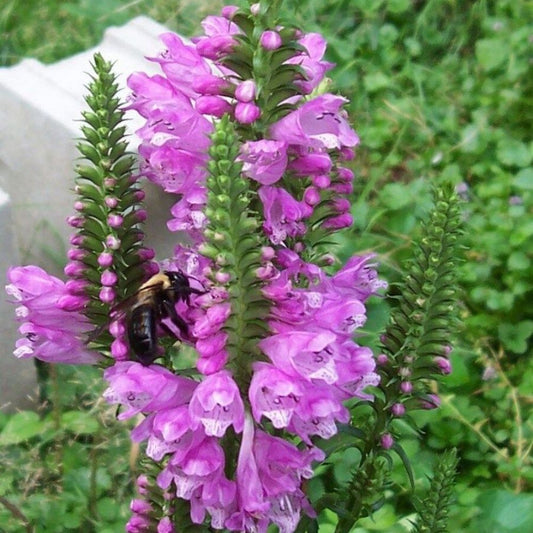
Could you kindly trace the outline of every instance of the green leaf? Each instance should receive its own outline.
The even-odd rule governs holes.
[[[0,434],[0,445],[6,445],[19,444],[40,434],[45,429],[45,423],[40,419],[38,414],[32,411],[23,411],[12,416],[5,426]]]
[[[476,42],[476,57],[481,67],[485,70],[489,71],[497,68],[505,62],[509,57],[509,47],[507,42],[502,39],[481,39]]]
[[[100,427],[98,422],[90,413],[81,411],[67,411],[61,415],[61,423],[65,430],[69,431],[77,435],[87,435],[97,433]]]
[[[403,13],[409,9],[411,5],[411,0],[388,0],[387,5],[387,10],[392,13],[399,14]]]
[[[380,199],[388,208],[395,210],[403,208],[411,204],[412,203],[412,199],[408,193],[408,190],[406,186],[398,183],[389,183],[384,186],[380,193]]]
[[[499,161],[506,166],[511,166],[526,167],[531,163],[532,155],[527,145],[517,140],[509,138],[505,138],[498,141],[496,154]]]
[[[521,354],[527,350],[528,342],[529,337],[533,334],[533,320],[525,320],[515,324],[503,323],[498,328],[498,336],[505,348],[515,353]]]
[[[533,531],[533,494],[516,494],[503,490],[496,489],[482,494],[476,503],[481,507],[481,512],[477,521],[474,525],[472,531],[487,531],[502,533],[522,533],[528,531]]]
[[[528,190],[533,190],[533,167],[529,167],[521,170],[516,176],[513,180],[513,185],[519,189]]]
[[[531,261],[526,253],[522,251],[516,251],[511,254],[508,259],[507,263],[509,270],[525,270],[529,268],[531,264]]]
[[[390,78],[381,72],[368,73],[364,78],[364,85],[367,91],[371,93],[380,90],[389,86],[391,82]]]

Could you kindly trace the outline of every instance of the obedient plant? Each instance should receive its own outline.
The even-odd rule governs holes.
[[[326,43],[320,34],[307,34],[278,22],[276,2],[252,5],[247,13],[231,6],[203,21],[204,35],[187,42],[171,32],[160,36],[166,51],[150,60],[159,64],[162,74],[133,73],[127,81],[133,94],[125,107],[120,108],[111,67],[97,54],[79,150],[87,161],[77,168],[75,215],[67,221],[75,230],[64,282],[31,265],[10,269],[8,291],[17,301],[21,335],[14,355],[51,362],[98,364],[105,368],[106,401],[120,406],[118,419],[144,416],[132,432],[132,440],[145,443],[150,466],[137,480],[138,493],[126,531],[172,532],[194,524],[197,530],[264,531],[273,523],[284,533],[317,529],[316,514],[328,507],[340,515],[338,531],[348,531],[383,484],[380,459],[390,450],[402,451],[395,439],[394,421],[409,409],[437,406],[437,397],[427,392],[426,377],[450,372],[448,322],[454,304],[453,259],[458,216],[450,192],[440,193],[431,230],[415,259],[404,296],[382,340],[383,353],[376,356],[354,339],[366,319],[365,301],[387,285],[377,277],[373,255],[353,256],[339,268],[331,247],[331,235],[352,223],[349,200],[354,176],[349,164],[359,140],[343,108],[346,98],[320,90],[324,75],[333,65],[324,60]],[[154,364],[140,364],[127,340],[129,298],[157,271],[184,273],[192,291],[173,303],[181,328],[164,316],[159,324],[162,349]],[[174,256],[155,264],[153,251],[144,246],[141,226],[146,216],[139,180],[143,176],[176,197],[166,226],[177,235]],[[311,500],[306,488],[316,465],[324,462],[328,454],[353,446],[361,450],[361,463],[348,487],[339,487]],[[125,110],[137,112],[146,121],[138,131],[140,166],[134,173],[132,156],[127,154],[122,121]]]

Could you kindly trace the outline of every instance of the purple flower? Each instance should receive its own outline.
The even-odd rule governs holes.
[[[222,438],[228,426],[233,425],[236,434],[242,432],[244,421],[244,408],[239,389],[228,371],[221,371],[206,377],[196,388],[189,405],[189,410],[192,429],[196,429],[199,425],[203,425],[206,435]]]
[[[165,468],[159,475],[157,479],[158,485],[164,489],[168,488],[173,480],[177,488],[176,495],[181,498],[191,500],[196,490],[218,478],[223,474],[224,462],[224,452],[216,438],[203,436],[198,431],[189,445],[174,453],[170,458]]]
[[[175,529],[169,517],[163,517],[159,522],[157,526],[157,533],[174,533]]]
[[[232,36],[242,32],[235,23],[223,17],[209,16],[202,21],[202,26],[206,35],[191,39],[196,45],[196,49],[199,54],[204,57],[215,61],[224,55],[232,51],[237,42]]]
[[[278,368],[288,375],[292,375],[309,380],[316,379],[322,380],[329,384],[335,383],[338,378],[334,359],[331,354],[331,350],[326,350],[336,339],[336,335],[331,332],[319,332],[293,331],[270,336],[261,341],[259,345],[262,350]]]
[[[286,169],[288,161],[286,147],[287,143],[269,140],[262,140],[258,141],[248,141],[242,145],[239,160],[243,161],[243,174],[257,181],[263,185],[271,185],[280,179],[283,175]]]
[[[252,408],[254,419],[259,422],[263,416],[268,417],[277,429],[287,427],[294,411],[304,393],[304,385],[302,381],[289,376],[274,366],[266,363],[255,363],[254,368],[254,374],[249,389],[249,397]]]
[[[286,63],[300,65],[304,70],[307,76],[307,80],[297,80],[296,85],[300,87],[305,94],[310,94],[320,83],[324,77],[325,72],[335,65],[326,61],[322,61],[326,48],[326,41],[323,36],[317,33],[307,33],[297,42],[307,49],[307,54],[303,53],[300,55],[290,58]]]
[[[273,244],[279,244],[285,241],[289,237],[293,237],[304,234],[306,229],[302,220],[307,217],[312,213],[312,209],[304,202],[300,202],[296,200],[284,189],[278,187],[268,186],[261,186],[258,193],[263,205],[265,221],[263,227]]]
[[[63,281],[46,273],[42,268],[31,266],[9,268],[7,278],[10,283],[6,287],[6,292],[13,297],[18,305],[16,312],[17,320],[22,323],[18,331],[24,336],[16,342],[15,356],[19,358],[33,357],[48,362],[75,364],[95,364],[103,359],[99,354],[88,349],[84,341],[92,327],[80,311],[86,303],[86,297],[71,295]]]
[[[211,69],[208,63],[197,51],[195,45],[185,44],[177,34],[170,32],[160,34],[160,38],[168,49],[159,57],[151,58],[151,60],[160,64],[163,71],[174,87],[188,96],[196,96],[192,86],[198,78],[207,77],[211,76]]]
[[[141,412],[147,413],[178,406],[189,401],[197,384],[192,380],[177,376],[172,372],[158,365],[144,366],[137,362],[127,361],[117,363],[105,371],[104,378],[109,382],[109,386],[104,393],[104,398],[110,403],[119,403],[128,408],[117,416],[121,420],[129,418]]]
[[[270,134],[273,139],[286,142],[289,144],[312,148],[320,150],[339,149],[344,146],[354,146],[359,143],[359,139],[346,120],[346,113],[342,111],[341,107],[347,100],[342,97],[329,94],[323,94],[305,103],[271,126]]]
[[[307,176],[315,174],[322,175],[329,172],[332,167],[332,162],[330,156],[326,153],[305,153],[298,156],[290,162],[289,169],[296,173],[296,175],[303,176]]]
[[[167,222],[167,226],[170,231],[186,231],[195,242],[199,242],[203,241],[203,230],[207,222],[207,218],[204,211],[206,200],[206,190],[202,187],[193,186],[187,191],[177,203],[172,206],[171,211],[173,218]]]

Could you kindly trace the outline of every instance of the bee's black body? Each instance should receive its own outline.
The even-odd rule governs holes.
[[[187,322],[176,313],[175,304],[180,300],[189,303],[190,294],[202,294],[203,292],[190,286],[189,279],[183,272],[176,272],[166,271],[155,275],[141,286],[127,312],[127,334],[130,347],[141,364],[149,366],[159,355],[158,351],[157,332],[158,326],[171,335],[175,335],[170,328],[161,321],[167,318],[178,328],[183,340],[190,340]]]

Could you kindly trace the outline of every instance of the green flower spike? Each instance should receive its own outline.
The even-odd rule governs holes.
[[[89,299],[84,313],[95,325],[98,333],[108,321],[111,306],[134,292],[147,273],[147,261],[153,257],[153,252],[142,247],[143,232],[139,229],[146,213],[140,206],[145,193],[135,186],[133,174],[135,157],[127,153],[127,143],[125,139],[124,112],[120,109],[117,94],[118,87],[111,63],[104,60],[100,54],[95,54],[93,68],[95,73],[88,87],[89,93],[86,100],[90,110],[83,112],[82,138],[76,147],[86,161],[76,167],[77,174],[75,191],[78,196],[75,207],[79,214],[70,218],[69,223],[78,230],[71,239],[72,247],[68,255],[72,262],[67,265],[66,272],[72,279],[69,285],[73,291],[83,292]],[[109,347],[109,337],[99,335],[95,348],[104,350]]]
[[[234,127],[226,115],[217,124],[212,139],[213,143],[209,151],[210,158],[208,169],[210,174],[207,179],[208,193],[206,212],[209,222],[205,232],[206,242],[201,248],[202,253],[214,261],[219,280],[224,273],[228,281],[224,285],[229,294],[228,300],[231,305],[231,313],[225,328],[229,336],[226,347],[230,355],[229,365],[234,371],[236,382],[243,388],[248,386],[251,375],[251,361],[260,357],[257,341],[267,333],[265,318],[269,310],[268,302],[261,293],[261,283],[256,273],[261,264],[261,248],[264,243],[259,229],[260,223],[258,215],[250,207],[256,193],[250,189],[250,181],[241,176],[241,164],[235,161],[239,152],[239,146]]]

